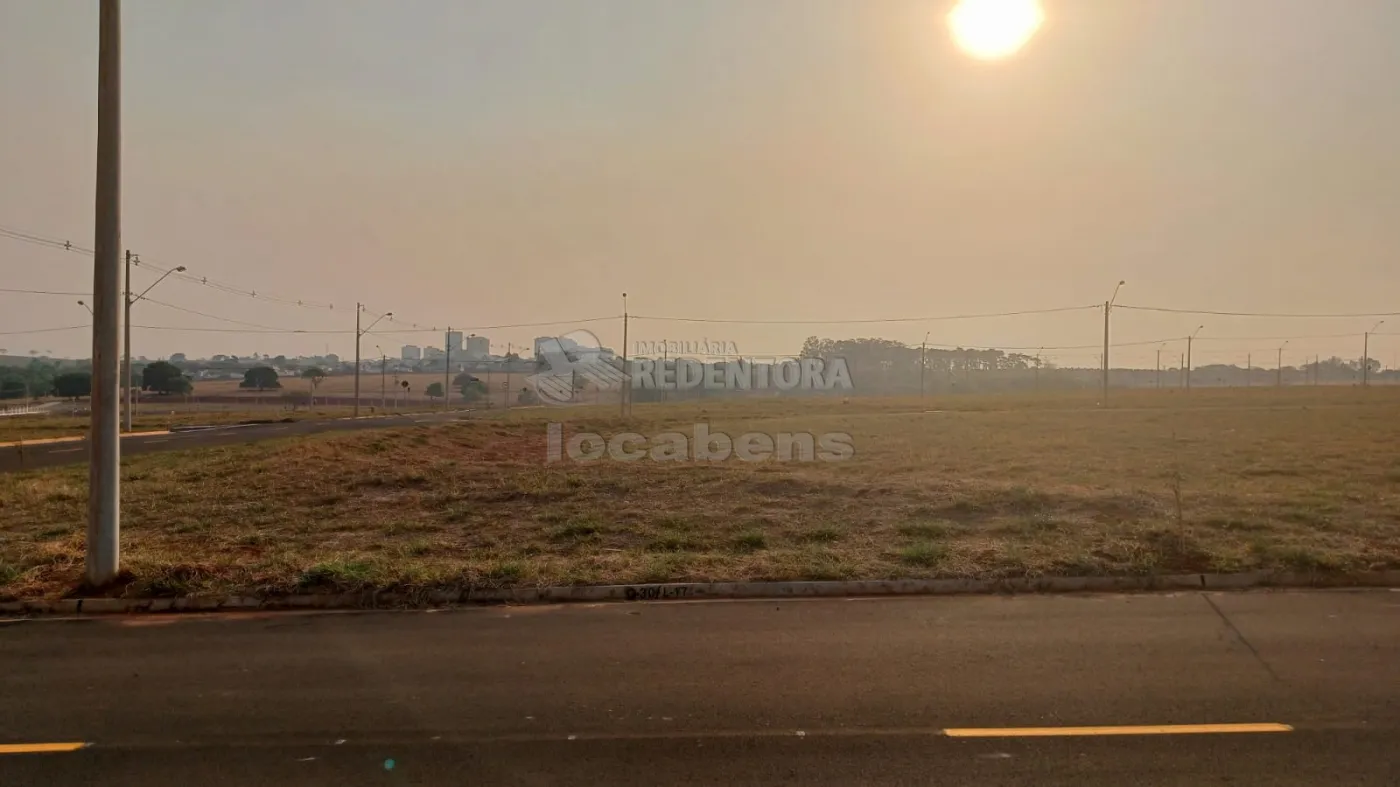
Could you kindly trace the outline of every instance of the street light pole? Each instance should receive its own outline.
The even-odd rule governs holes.
[[[1192,355],[1192,344],[1195,337],[1203,327],[1201,324],[1187,339],[1188,343],[1184,366],[1185,387],[1188,392],[1191,387]]]
[[[1165,343],[1156,350],[1156,366],[1155,387],[1161,389],[1161,354],[1162,350],[1165,346]]]
[[[126,432],[132,432],[133,406],[133,383],[131,339],[131,307],[165,279],[174,273],[187,271],[185,266],[178,266],[172,270],[167,271],[141,293],[133,298],[131,292],[131,269],[134,259],[139,265],[139,257],[128,250],[125,253],[125,280],[126,284],[124,326],[124,352],[125,360],[124,383],[125,419],[124,428]]]
[[[385,318],[392,318],[393,312],[387,312],[379,317],[367,327],[361,329],[361,314],[364,310],[364,304],[356,303],[356,325],[354,383],[354,398],[352,416],[358,418],[360,405],[361,347],[361,339],[364,334],[369,332],[379,321]]]
[[[1369,337],[1370,333],[1375,332],[1385,321],[1381,320],[1369,331],[1364,334],[1363,346],[1362,369],[1362,386],[1366,388],[1369,384]]]
[[[124,256],[125,261],[124,276],[125,291],[123,296],[124,306],[123,326],[124,334],[123,341],[124,359],[123,382],[124,423],[123,430],[129,433],[133,430],[132,399],[131,387],[132,381],[131,324],[132,288],[131,273],[132,253],[128,248]]]
[[[1278,349],[1276,376],[1276,387],[1281,387],[1282,383],[1281,364],[1281,358],[1283,350],[1289,342],[1285,341]]]
[[[92,586],[105,586],[118,576],[120,558],[120,456],[119,387],[121,268],[121,101],[120,0],[101,0],[99,8],[99,34],[94,254],[91,415],[90,426],[89,495],[86,550],[86,580]]]

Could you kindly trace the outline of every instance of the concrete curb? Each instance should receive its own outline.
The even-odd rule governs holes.
[[[1059,577],[991,579],[680,583],[492,589],[480,588],[415,593],[373,592],[273,597],[183,598],[170,599],[102,598],[0,602],[0,613],[69,615],[156,612],[433,607],[466,604],[533,603],[897,596],[936,596],[982,594],[1135,592],[1200,590],[1219,591],[1251,589],[1400,588],[1400,570],[1343,575],[1291,573],[1194,574],[1127,577]]]

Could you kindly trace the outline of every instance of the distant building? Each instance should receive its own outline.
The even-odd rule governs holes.
[[[413,345],[404,345],[401,349],[401,360],[420,360],[423,356],[423,351],[419,346]]]
[[[424,347],[422,354],[422,358],[425,360],[443,358],[446,354],[444,350],[436,347]]]
[[[479,360],[487,358],[490,354],[490,343],[488,337],[472,335],[466,338],[465,351],[465,358],[473,360]]]
[[[463,333],[459,331],[449,331],[446,335],[446,344],[452,353],[456,354],[462,352],[463,348]]]

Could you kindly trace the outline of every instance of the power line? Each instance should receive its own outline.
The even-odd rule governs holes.
[[[919,317],[853,319],[840,320],[824,319],[802,320],[767,320],[661,317],[638,315],[631,315],[630,319],[672,322],[739,324],[794,324],[801,325],[824,324],[868,324],[940,321],[1006,317],[1099,309],[1101,305],[1090,305],[992,313],[950,315]]]
[[[288,298],[265,292],[260,293],[256,290],[245,290],[236,286],[202,276],[176,271],[153,264],[136,255],[133,261],[133,267],[146,268],[164,274],[169,273],[172,278],[203,286],[223,292],[262,301],[267,301],[306,308],[334,310],[333,304],[301,299]]]
[[[133,260],[133,267],[147,268],[163,274],[170,273],[170,277],[226,293],[263,301],[273,302],[305,308],[333,310],[333,304],[303,299],[297,299],[240,287],[213,279],[184,272],[174,272],[170,269],[141,259],[137,254]],[[69,241],[22,231],[0,225],[0,236],[49,248],[92,256],[94,250],[76,245]]]
[[[290,329],[259,329],[251,328],[245,329],[231,328],[136,325],[130,326],[135,329],[175,331],[180,332],[201,332],[243,334],[268,334],[289,335],[296,334],[337,335],[353,334],[354,330],[312,330]]]
[[[91,327],[90,323],[82,325],[57,327],[11,331],[0,331],[0,335],[11,335],[32,334],[65,331]]]
[[[74,291],[53,291],[5,288],[0,288],[0,292],[11,293],[65,296],[87,296],[91,293]]]
[[[1364,318],[1400,316],[1400,312],[1336,313],[1273,313],[1200,310],[1116,304],[1115,309],[1124,309],[1168,313],[1202,315],[1245,317],[1284,318]]]
[[[1360,331],[1355,333],[1295,336],[1209,336],[1203,335],[1195,337],[1195,341],[1283,341],[1342,338],[1352,338],[1364,336]],[[1371,335],[1380,335],[1375,333]]]
[[[76,252],[90,256],[94,254],[93,250],[85,247],[77,246],[66,240],[48,238],[0,226],[0,236],[66,251]]]
[[[453,327],[453,332],[464,332],[532,327],[540,327],[594,323],[602,321],[623,319],[621,315],[611,316],[586,318],[582,319],[494,325]],[[372,332],[376,335],[425,333],[439,332],[437,326],[426,329],[401,329],[379,330]]]
[[[302,332],[295,329],[288,329],[228,318],[168,303],[147,297],[141,299],[160,306],[228,323],[282,332]]]

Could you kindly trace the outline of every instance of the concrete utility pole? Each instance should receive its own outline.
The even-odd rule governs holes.
[[[86,553],[86,579],[91,586],[108,585],[118,575],[120,560],[120,484],[119,385],[121,269],[121,95],[120,0],[101,0],[99,8],[99,34],[94,255],[91,413],[90,426],[89,499]]]
[[[1191,387],[1191,383],[1192,359],[1191,355],[1193,342],[1195,337],[1203,327],[1201,324],[1192,334],[1187,337],[1187,349],[1184,362],[1185,388],[1189,391]]]
[[[449,325],[445,334],[445,355],[443,393],[444,395],[444,409],[450,408],[450,386],[451,364],[451,337],[452,331]]]
[[[1364,334],[1362,364],[1362,386],[1366,388],[1369,384],[1369,335],[1377,330],[1385,321],[1381,320],[1369,331]]]
[[[1156,350],[1156,364],[1155,387],[1161,389],[1161,354],[1166,344],[1164,344]]]
[[[1119,280],[1119,286],[1113,288],[1113,297],[1103,302],[1103,405],[1107,406],[1109,402],[1109,312],[1113,312],[1113,301],[1119,300],[1119,290],[1128,282]]]
[[[354,388],[352,416],[357,418],[359,414],[360,398],[360,340],[363,334],[361,327],[361,316],[364,309],[363,304],[357,302],[356,311],[354,377]]]
[[[1252,383],[1252,354],[1247,354],[1246,375],[1246,387],[1251,387]]]
[[[1276,387],[1281,387],[1282,383],[1281,358],[1283,350],[1289,342],[1285,341],[1278,349],[1278,354],[1276,376]]]
[[[628,397],[631,381],[628,375],[627,360],[628,325],[629,321],[627,306],[627,293],[623,291],[622,296],[624,315],[624,323],[622,357],[622,370],[623,374],[622,385],[620,392],[621,416],[626,417],[628,413]]]
[[[387,410],[387,381],[386,377],[387,361],[387,356],[379,345],[376,345],[376,349],[381,355],[381,410]]]
[[[920,363],[920,393],[921,399],[925,397],[926,350],[928,339],[931,332],[926,332],[921,348]],[[1037,366],[1037,381],[1038,379],[1038,364]]]
[[[354,398],[352,416],[358,418],[360,409],[361,345],[361,338],[367,333],[381,320],[387,318],[392,318],[393,312],[387,312],[379,317],[367,327],[361,329],[361,314],[365,308],[362,303],[356,303],[356,328],[354,374]]]

